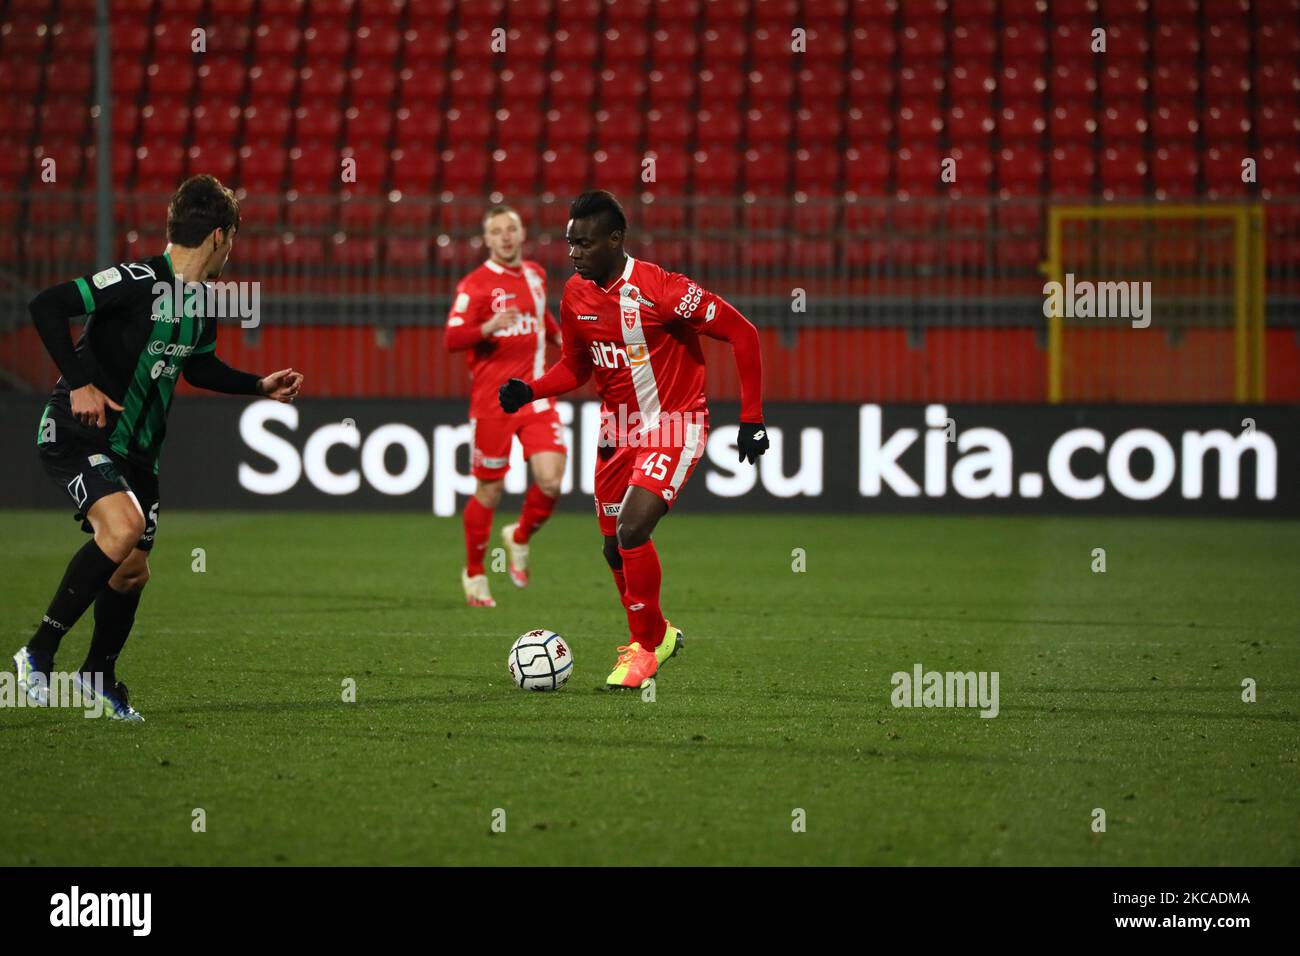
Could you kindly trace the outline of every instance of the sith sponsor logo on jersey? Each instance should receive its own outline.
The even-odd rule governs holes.
[[[590,346],[593,364],[597,367],[610,369],[629,368],[646,364],[649,360],[648,348],[645,344],[631,343],[625,346],[611,342],[593,342]]]
[[[498,329],[493,333],[493,337],[536,336],[540,324],[535,316],[527,315],[521,317],[514,323],[507,327]]]

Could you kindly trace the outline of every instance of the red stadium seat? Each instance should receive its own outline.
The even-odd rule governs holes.
[[[205,173],[215,176],[224,183],[232,183],[238,164],[238,153],[227,141],[217,140],[201,140],[188,149],[188,175],[195,175]]]
[[[332,22],[317,22],[303,32],[303,50],[307,64],[320,68],[331,67],[339,71],[352,46],[353,35],[344,25]],[[360,33],[370,28],[362,27]]]
[[[1054,106],[1050,122],[1050,132],[1053,143],[1067,144],[1090,143],[1098,128],[1095,109],[1091,100],[1060,101]]]
[[[1052,70],[1049,85],[1050,92],[1054,100],[1069,99],[1081,99],[1093,96],[1097,88],[1097,82],[1090,62],[1079,66],[1058,63]]]
[[[1141,104],[1136,102],[1117,101],[1103,109],[1101,123],[1103,142],[1108,145],[1122,143],[1141,143],[1148,129],[1148,122]]]
[[[355,55],[358,65],[391,65],[402,48],[402,35],[394,24],[382,22],[376,22],[360,26],[355,35]]]
[[[333,108],[342,99],[347,86],[347,75],[341,68],[332,63],[325,62],[312,66],[307,66],[300,72],[299,100],[304,103],[318,104]]]
[[[580,193],[591,183],[591,155],[588,149],[570,146],[557,149],[548,149],[542,156],[542,187],[544,192],[551,192],[563,198]]]
[[[511,109],[536,109],[538,103],[542,102],[547,91],[549,82],[547,76],[539,66],[528,64],[521,64],[502,71],[500,75],[500,101],[502,106]]]
[[[718,111],[726,109],[735,109],[736,105],[741,102],[744,95],[747,81],[743,74],[728,67],[721,66],[713,70],[704,70],[700,73],[699,108]]]
[[[1155,160],[1151,165],[1151,172],[1157,198],[1188,198],[1196,195],[1199,170],[1199,158],[1194,146],[1183,144],[1158,147],[1154,155]]]
[[[444,119],[444,135],[449,148],[473,147],[481,149],[487,142],[491,134],[494,121],[494,117],[476,105],[448,111]]]
[[[1251,122],[1244,108],[1228,105],[1223,106],[1207,106],[1202,115],[1202,121],[1206,142],[1221,146],[1232,144],[1245,144],[1250,134]]]
[[[838,145],[844,131],[842,114],[838,111],[824,113],[813,109],[804,108],[797,111],[795,118],[795,142],[805,146],[815,146],[819,148],[832,148]]]
[[[1152,124],[1153,137],[1156,143],[1196,142],[1199,124],[1195,101],[1162,100],[1155,113]]]
[[[440,164],[440,158],[436,152],[412,147],[395,150],[393,154],[393,164],[392,181],[394,188],[406,194],[430,195],[434,193],[437,182]]]
[[[332,104],[309,102],[295,109],[295,140],[302,144],[313,144],[315,149],[332,149],[337,142],[341,131],[343,117]]]
[[[354,67],[349,73],[350,85],[350,101],[355,104],[364,105],[371,109],[386,110],[391,102],[397,89],[399,77],[390,65]]]
[[[955,182],[964,195],[985,194],[989,192],[994,170],[994,161],[988,146],[981,144],[968,144],[963,146],[954,146],[949,149],[947,158],[954,159]]]
[[[471,69],[456,68],[450,75],[449,91],[452,108],[467,111],[479,110],[493,99],[496,92],[497,76],[494,72]]]
[[[948,76],[947,85],[951,98],[955,101],[965,101],[974,102],[989,99],[997,88],[997,84],[992,68],[989,64],[959,63],[953,67]]]
[[[1109,105],[1121,100],[1139,100],[1146,96],[1150,84],[1145,72],[1127,63],[1108,63],[1103,71],[1101,84],[1103,101]]]
[[[943,129],[943,119],[937,104],[918,102],[900,107],[897,119],[898,136],[901,143],[925,142],[933,141]]]
[[[607,184],[609,188],[617,193],[620,188],[626,191],[635,188],[641,188],[642,154],[630,148],[614,146],[597,149],[592,155],[592,181]],[[650,185],[650,191],[659,191],[659,183]]]
[[[649,151],[643,156],[637,154],[633,164],[631,182],[645,184],[640,188],[658,195],[684,195],[695,164],[694,157],[686,155],[680,148],[669,151]],[[653,170],[654,180],[646,183],[644,177]],[[612,150],[605,150],[612,161],[617,154]],[[648,164],[647,160],[653,160],[653,165]],[[598,170],[600,158],[597,154]]]
[[[723,148],[712,150],[697,150],[693,158],[692,170],[695,192],[701,195],[712,196],[734,195],[738,193],[742,174],[740,160],[734,148]]]
[[[263,145],[278,145],[282,150],[292,127],[293,117],[292,111],[277,99],[253,102],[244,112],[245,139],[248,143]]]
[[[287,101],[296,87],[298,76],[292,65],[277,61],[256,64],[249,72],[251,84],[251,97],[255,100],[268,100]]]
[[[402,108],[394,115],[395,141],[396,147],[401,149],[412,148],[418,151],[421,147],[432,149],[438,144],[442,131],[442,113],[438,111],[420,109],[414,110]]]
[[[1194,64],[1177,63],[1161,65],[1156,68],[1151,86],[1155,102],[1159,105],[1170,99],[1195,99],[1200,89],[1200,80]]]
[[[1041,23],[1010,17],[1004,12],[1007,24],[1002,33],[1002,53],[1004,60],[1011,62],[1039,63],[1046,54],[1049,44]]]
[[[1300,140],[1300,112],[1294,102],[1277,101],[1279,102],[1262,104],[1258,109],[1256,126],[1260,142],[1264,144],[1292,145]]]
[[[700,52],[703,62],[713,65],[731,65],[738,68],[750,50],[746,35],[738,31],[710,29],[703,34],[700,44]],[[612,48],[612,44],[607,44],[607,49]]]
[[[954,26],[950,39],[951,55],[956,62],[982,62],[989,65],[997,53],[998,45],[997,35],[989,24],[995,19],[992,15],[985,17],[965,16],[954,14]]]
[[[286,172],[288,156],[282,145],[262,148],[246,145],[240,149],[240,163],[241,185],[250,192],[278,194]]]
[[[792,117],[788,109],[782,106],[771,105],[765,108],[752,108],[746,113],[745,130],[746,142],[751,145],[765,146],[775,144],[788,144],[793,127]]]
[[[632,111],[600,112],[594,118],[590,110],[569,106],[564,108],[553,108],[547,112],[545,119],[546,141],[551,148],[579,147],[584,149],[591,140],[593,130],[599,130],[599,142],[603,144],[634,143],[640,142],[642,118],[640,114]]]
[[[529,143],[537,153],[536,144],[540,141],[546,120],[535,108],[512,110],[503,108],[497,110],[494,117],[495,125],[494,141],[500,145],[517,148],[517,144]]]
[[[1250,89],[1250,77],[1244,62],[1226,64],[1216,63],[1209,65],[1204,74],[1202,82],[1207,102],[1241,102]]]
[[[489,168],[489,158],[481,148],[470,146],[465,146],[444,151],[442,158],[442,180],[444,189],[458,195],[476,195],[485,191]]]
[[[1145,150],[1138,146],[1130,145],[1110,146],[1103,151],[1100,166],[1103,194],[1108,198],[1117,198],[1141,196],[1147,194],[1146,181],[1148,166]]]
[[[257,64],[263,65],[271,61],[290,63],[296,58],[302,41],[299,29],[279,23],[272,24],[263,22],[256,28],[254,44]]]
[[[525,146],[515,149],[497,149],[492,153],[489,174],[493,189],[507,195],[532,196],[536,194],[541,164],[539,154],[529,141]]]
[[[1244,195],[1248,192],[1246,184],[1242,180],[1242,160],[1246,158],[1238,149],[1210,148],[1203,157],[1203,169],[1207,195],[1211,198],[1232,198]]]
[[[579,66],[565,67],[552,70],[548,77],[551,100],[554,105],[590,106],[594,97],[596,85],[596,77],[586,63]]]
[[[996,127],[995,121],[989,108],[985,104],[975,105],[956,104],[950,110],[945,120],[949,138],[954,143],[987,142]]]
[[[839,104],[843,97],[846,85],[846,78],[843,70],[836,64],[819,64],[801,69],[798,74],[798,97],[801,106],[815,108],[824,114],[838,111]]]
[[[1062,196],[1084,196],[1093,194],[1096,171],[1096,162],[1090,152],[1062,147],[1054,147],[1050,154],[1049,169],[1050,188],[1055,193]]]
[[[418,27],[413,21],[404,34],[403,56],[405,65],[420,70],[441,69],[447,61],[448,53],[452,47],[454,40],[438,23]]]
[[[652,109],[645,117],[644,128],[647,147],[657,149],[677,147],[686,148],[695,132],[695,116],[683,106],[674,106]],[[602,123],[602,127],[608,123],[612,128],[608,130],[601,129],[600,142],[623,142],[634,144],[640,141],[640,117],[634,117],[618,120],[610,119]]]
[[[200,138],[233,140],[239,134],[239,127],[243,120],[243,113],[239,108],[232,105],[211,105],[201,103],[194,108],[194,132],[196,138]]]
[[[999,186],[1019,194],[1038,191],[1043,178],[1044,164],[1042,152],[1036,146],[1022,145],[1017,147],[1004,147],[997,156],[996,167]]]
[[[567,28],[555,31],[555,63],[564,66],[571,64],[587,64],[594,61],[601,49],[601,37],[596,33],[593,26],[572,23]],[[633,55],[634,49],[643,48],[643,33],[633,40],[627,51],[628,55]],[[536,56],[536,49],[530,49],[529,56]]]
[[[1004,106],[999,115],[997,125],[998,132],[1003,142],[1038,141],[1048,126],[1041,107],[1036,101],[1010,103]]]
[[[852,62],[865,64],[873,70],[889,69],[897,47],[897,41],[891,25],[881,25],[859,26],[853,31],[850,40]]]

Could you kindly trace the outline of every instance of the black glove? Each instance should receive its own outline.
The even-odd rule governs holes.
[[[764,423],[748,423],[742,422],[739,426],[739,433],[737,443],[739,461],[748,461],[756,464],[758,459],[770,447]]]
[[[500,387],[498,394],[500,404],[504,411],[512,414],[533,400],[533,392],[531,387],[522,380],[512,378]]]

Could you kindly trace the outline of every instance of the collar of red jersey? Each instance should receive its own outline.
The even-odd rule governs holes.
[[[499,274],[522,275],[524,271],[522,260],[519,267],[515,268],[505,267],[490,258],[485,263],[486,267]]]
[[[608,288],[601,288],[601,291],[607,293],[611,292],[622,283],[629,281],[636,261],[633,257],[627,254],[625,268],[619,278]]]

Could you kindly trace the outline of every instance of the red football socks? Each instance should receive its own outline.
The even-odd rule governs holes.
[[[493,511],[482,505],[477,498],[471,497],[464,510],[463,519],[466,548],[466,569],[469,576],[481,575],[485,573],[483,563],[493,519]]]
[[[660,608],[661,566],[652,540],[631,549],[619,547],[623,563],[623,572],[626,582],[624,601],[632,638],[641,645],[643,649],[652,650],[658,647],[665,634],[666,622]]]
[[[515,531],[515,542],[525,545],[550,516],[556,504],[557,498],[551,497],[542,492],[539,486],[532,484],[528,489],[523,504],[518,525]]]

